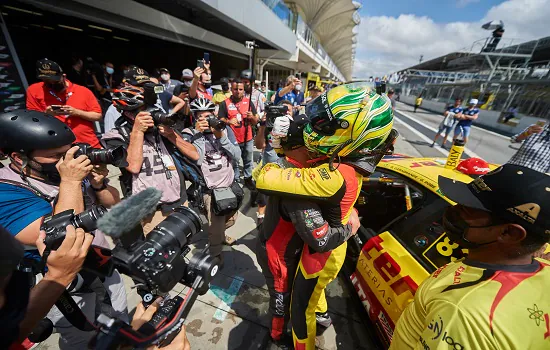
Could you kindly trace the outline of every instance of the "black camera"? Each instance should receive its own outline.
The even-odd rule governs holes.
[[[288,114],[288,106],[286,105],[276,105],[268,104],[270,105],[266,105],[265,109],[266,117],[266,127],[269,128],[273,128],[274,122],[277,117],[283,116]]]
[[[156,84],[152,82],[148,82],[143,85],[143,93],[146,111],[150,113],[153,119],[155,126],[162,124],[168,126],[173,126],[177,123],[178,119],[178,115],[170,115],[166,113],[160,108],[157,106],[158,94],[164,92],[164,86],[161,84]]]
[[[203,276],[203,282],[196,291],[200,294],[206,293],[210,279],[217,271],[217,263],[213,258],[206,254],[200,256],[194,255],[186,263],[185,256],[191,251],[188,246],[190,237],[201,230],[201,222],[199,216],[193,211],[186,207],[179,207],[148,234],[145,240],[139,240],[135,241],[125,248],[122,244],[118,244],[112,252],[114,264],[119,271],[131,277],[137,282],[142,283],[150,296],[141,294],[145,302],[153,302],[153,296],[167,293],[179,282],[190,287],[197,276]],[[212,274],[214,268],[216,271]]]
[[[225,129],[226,127],[226,123],[216,117],[216,116],[212,114],[207,117],[208,125],[216,130],[221,131]],[[208,133],[209,131],[210,130],[205,131]]]
[[[89,144],[85,143],[78,143],[74,145],[79,146],[79,150],[74,154],[74,158],[75,158],[81,155],[86,155],[90,160],[92,164],[109,164],[113,165],[117,167],[125,167],[129,165],[126,160],[127,154],[126,149],[122,146],[111,147],[104,149],[100,149],[92,148]]]
[[[90,209],[78,214],[74,214],[74,210],[70,209],[47,218],[41,226],[41,230],[46,231],[46,236],[44,242],[47,247],[51,250],[56,250],[60,246],[64,239],[66,234],[66,228],[69,224],[77,228],[81,228],[86,232],[94,231],[97,227],[97,220],[107,212],[106,208],[100,205],[98,206],[93,205]]]

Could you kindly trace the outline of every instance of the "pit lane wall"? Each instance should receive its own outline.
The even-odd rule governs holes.
[[[502,111],[496,111],[480,110],[479,117],[474,123],[474,125],[486,128],[508,136],[510,136],[519,133],[529,126],[535,123],[542,118],[532,117],[518,114],[520,120],[517,126],[510,126],[498,122]],[[446,106],[446,103],[442,102],[424,99],[420,108],[436,113],[441,114],[444,110]],[[399,101],[413,106],[417,96],[408,95],[409,96],[401,95]]]

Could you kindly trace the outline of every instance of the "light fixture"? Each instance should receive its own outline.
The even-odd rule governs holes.
[[[113,36],[113,39],[124,41],[128,42],[130,41],[129,39],[116,36]]]
[[[112,32],[112,30],[111,29],[102,27],[89,24],[88,27],[95,29],[104,31],[108,32]]]
[[[42,28],[50,30],[55,30],[55,28],[48,26],[43,26]]]
[[[2,7],[9,9],[16,11],[17,11],[30,14],[39,16],[43,16],[43,14],[42,13],[34,12],[29,10],[23,9],[16,7],[5,5]]]
[[[102,40],[105,40],[105,38],[100,36],[90,35],[89,34],[90,37]]]
[[[58,27],[59,27],[71,30],[82,32],[83,30],[83,29],[75,27],[59,24],[58,23]]]

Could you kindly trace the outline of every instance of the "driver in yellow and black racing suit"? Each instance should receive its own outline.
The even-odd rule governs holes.
[[[357,83],[344,85],[325,93],[306,107],[307,121],[301,115],[289,123],[288,135],[280,138],[286,157],[277,163],[265,165],[257,179],[257,188],[269,196],[266,217],[260,230],[257,254],[270,292],[271,334],[274,341],[280,340],[285,330],[285,322],[288,317],[289,297],[291,293],[290,310],[294,349],[315,349],[316,320],[327,326],[331,325],[323,290],[337,275],[344,261],[347,247],[346,241],[358,230],[359,220],[353,206],[360,192],[363,174],[369,175],[397,135],[392,131],[393,117],[390,103],[386,96],[378,95],[365,86]],[[331,155],[329,163],[312,168],[310,159],[314,155]],[[304,123],[303,138],[307,147],[303,147],[296,136],[303,128],[295,126]],[[340,156],[342,163],[338,164],[333,163],[334,156]],[[362,174],[357,174],[353,167],[357,168]],[[274,140],[281,136],[273,133]]]

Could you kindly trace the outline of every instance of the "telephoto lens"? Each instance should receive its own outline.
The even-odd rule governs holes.
[[[189,238],[201,230],[201,221],[198,215],[192,210],[186,207],[179,207],[151,231],[147,236],[146,240],[159,246],[156,249],[175,246],[182,248],[187,246]]]
[[[85,143],[78,143],[74,145],[79,146],[79,150],[74,155],[75,158],[81,155],[86,155],[90,159],[91,163],[95,165],[104,164],[109,164],[113,165],[117,167],[124,167],[128,166],[126,159],[127,154],[126,149],[122,146],[118,146],[105,149],[98,149],[92,148],[89,144]]]

